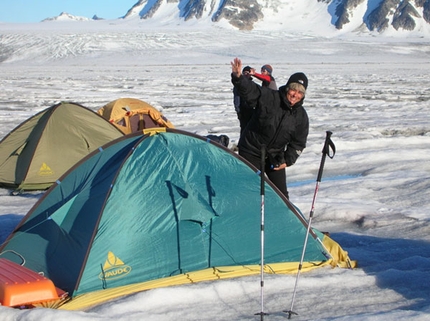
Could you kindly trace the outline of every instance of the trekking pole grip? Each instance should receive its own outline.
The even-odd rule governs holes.
[[[324,144],[322,151],[322,156],[318,174],[317,178],[317,182],[321,182],[325,160],[326,156],[329,156],[331,158],[333,158],[335,154],[336,150],[335,146],[331,139],[332,132],[330,131],[326,131],[326,136]]]

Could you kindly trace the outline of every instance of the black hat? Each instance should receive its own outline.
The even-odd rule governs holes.
[[[247,66],[243,68],[242,73],[249,72],[251,71],[251,67],[249,66]]]
[[[287,88],[290,83],[297,83],[302,85],[305,89],[306,91],[308,84],[308,79],[304,73],[300,72],[291,75],[287,83],[286,82]]]

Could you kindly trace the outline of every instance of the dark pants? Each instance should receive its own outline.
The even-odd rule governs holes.
[[[269,179],[280,191],[283,194],[289,199],[289,194],[287,189],[286,174],[286,170],[284,169],[275,171],[271,168],[271,164],[269,162],[267,158],[265,164],[265,169],[264,171]],[[247,153],[241,152],[239,147],[239,155],[243,157],[261,171],[261,159]]]

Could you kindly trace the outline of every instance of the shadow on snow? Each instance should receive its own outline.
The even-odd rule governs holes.
[[[394,238],[380,238],[372,236],[357,235],[346,233],[334,233],[330,236],[341,244],[343,249],[347,250],[351,258],[358,261],[358,267],[370,275],[376,276],[376,285],[381,288],[392,289],[408,300],[414,300],[417,302],[409,306],[405,306],[404,309],[419,311],[430,304],[430,282],[428,282],[430,275],[430,242],[423,240],[417,240]]]

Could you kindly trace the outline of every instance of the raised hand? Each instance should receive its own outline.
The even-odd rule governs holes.
[[[236,77],[240,77],[241,75],[242,67],[242,63],[240,59],[239,58],[235,58],[231,64],[232,68],[232,72]]]

